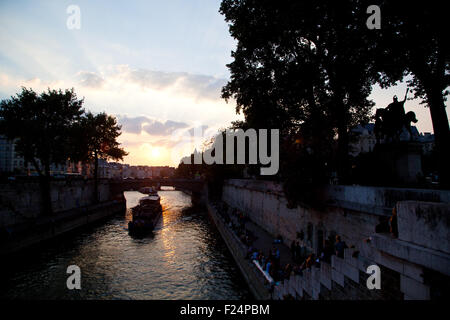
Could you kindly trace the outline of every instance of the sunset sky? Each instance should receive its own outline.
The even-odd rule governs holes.
[[[230,52],[235,48],[235,41],[229,36],[227,24],[218,12],[220,0],[122,1],[1,1],[0,3],[0,99],[8,98],[18,92],[21,86],[30,87],[39,92],[48,88],[74,88],[78,96],[85,98],[85,108],[94,112],[104,111],[117,117],[122,125],[122,135],[119,140],[130,154],[123,162],[135,165],[177,165],[181,157],[191,152],[194,145],[179,140],[178,135],[186,136],[193,132],[204,132],[209,136],[242,116],[235,114],[235,106],[231,101],[227,104],[220,97],[220,90],[230,76],[225,64],[231,62]],[[420,105],[418,101],[407,101],[406,111],[414,110],[419,120],[417,125],[420,132],[433,132],[429,110]],[[406,86],[401,85],[387,90],[374,89],[372,96],[378,107],[385,107],[395,94],[403,98]],[[81,28],[69,30],[66,24],[68,18],[67,7],[73,4],[79,6],[81,13]],[[197,146],[201,144],[201,139],[196,142]]]

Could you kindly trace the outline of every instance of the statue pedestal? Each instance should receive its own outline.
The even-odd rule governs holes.
[[[419,177],[422,176],[422,165],[421,160],[422,148],[420,144],[415,142],[411,142],[401,141],[402,142],[381,145],[377,146],[378,170],[377,170],[380,174],[380,178],[384,177],[391,182],[403,184],[414,184],[419,182]]]
[[[420,144],[412,142],[402,142],[398,144],[398,148],[396,151],[395,164],[396,172],[396,176],[400,182],[407,183],[418,183],[419,177],[423,175],[422,170],[421,156],[422,152],[422,148]]]

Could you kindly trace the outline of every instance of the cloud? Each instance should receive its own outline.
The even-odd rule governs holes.
[[[126,140],[128,139],[120,141],[121,145],[125,147],[134,147],[139,146],[143,144],[143,142],[139,140]]]
[[[227,83],[226,79],[216,77],[209,75],[204,75],[192,74],[185,72],[167,72],[142,69],[132,69],[126,65],[120,65],[107,68],[107,79],[118,79],[129,84],[135,84],[144,89],[159,90],[168,90],[177,95],[188,95],[197,99],[220,100],[221,88]]]
[[[165,136],[169,135],[176,130],[186,128],[190,126],[183,122],[178,122],[170,120],[163,122],[143,116],[136,117],[118,116],[119,122],[122,126],[123,131],[130,133],[139,134],[144,131],[150,135]]]
[[[180,78],[180,82],[182,87],[188,92],[198,97],[210,99],[220,99],[220,96],[222,87],[226,85],[227,81],[224,79],[216,78],[211,76],[199,75],[190,75],[190,74]]]
[[[32,87],[38,93],[44,91],[48,88],[75,88],[78,97],[85,97],[85,109],[95,113],[106,112],[117,117],[118,121],[122,126],[122,134],[119,140],[130,154],[125,158],[126,162],[133,164],[146,164],[165,163],[178,164],[181,157],[190,154],[194,149],[201,150],[203,141],[220,128],[228,125],[232,120],[242,119],[243,115],[236,115],[234,106],[226,103],[221,99],[198,99],[197,96],[207,96],[219,88],[217,77],[209,76],[194,75],[182,72],[149,72],[142,70],[131,77],[128,71],[132,70],[127,66],[119,68],[116,64],[109,66],[98,66],[93,70],[86,70],[82,72],[70,73],[67,78],[53,79],[20,76],[0,71],[0,86],[1,98],[6,98],[20,91],[20,86]],[[145,143],[153,147],[160,146],[162,155],[156,160],[149,152],[141,150],[140,146]],[[86,85],[81,85],[81,80]]]
[[[157,91],[168,91],[171,95],[180,96],[189,96],[195,99],[216,100],[220,100],[221,90],[223,86],[227,83],[226,79],[216,77],[209,75],[205,75],[193,74],[185,72],[169,72],[141,69],[133,69],[126,65],[117,65],[113,66],[100,67],[100,72],[81,71],[76,74],[76,79],[77,83],[86,88],[96,89],[108,87],[112,89],[126,85],[135,85],[143,89],[147,89]]]
[[[177,122],[169,120],[163,123],[155,120],[153,121],[148,123],[143,126],[142,129],[146,132],[151,135],[169,135],[174,131],[178,129],[180,129],[188,127],[189,126],[185,123],[181,122]]]
[[[205,135],[205,131],[210,127],[207,125],[200,125],[189,129],[188,132],[189,135],[192,136],[198,135],[203,136]]]
[[[174,85],[180,77],[182,77],[184,73],[172,73],[157,71],[153,71],[142,69],[132,70],[127,67],[120,67],[121,73],[121,77],[124,77],[133,82],[145,88],[158,89],[164,89]]]
[[[158,146],[162,146],[168,148],[172,148],[176,146],[180,143],[178,140],[165,139],[161,139],[154,142],[153,145]]]
[[[142,130],[142,124],[148,121],[152,121],[148,118],[143,116],[135,117],[130,118],[126,116],[118,116],[118,121],[121,126],[123,131],[136,134],[140,134]]]
[[[79,78],[79,82],[82,86],[86,87],[95,88],[100,88],[104,85],[105,81],[102,77],[92,72],[82,71],[77,74]]]

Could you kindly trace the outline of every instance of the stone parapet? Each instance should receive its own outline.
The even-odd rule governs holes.
[[[322,187],[322,196],[326,205],[322,208],[300,207],[292,209],[286,207],[287,202],[282,191],[282,187],[274,182],[254,180],[227,180],[224,186],[222,200],[230,206],[241,210],[248,218],[275,237],[281,235],[286,244],[294,240],[299,241],[311,252],[319,254],[324,240],[339,235],[349,248],[344,250],[344,258],[332,257],[331,265],[322,262],[319,270],[305,270],[302,276],[293,276],[275,289],[275,298],[281,298],[286,294],[295,292],[297,299],[429,299],[446,289],[438,287],[443,281],[433,279],[447,279],[450,275],[450,238],[449,233],[450,191],[432,190],[333,185]],[[396,207],[399,236],[395,239],[389,234],[375,233],[375,226],[380,223],[380,219],[391,216]],[[382,290],[369,290],[366,285],[368,277],[367,268],[372,265],[380,266],[382,277]]]

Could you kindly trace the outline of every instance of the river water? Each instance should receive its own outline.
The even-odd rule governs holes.
[[[141,239],[134,239],[128,235],[127,224],[131,217],[130,208],[136,205],[142,194],[136,191],[124,192],[127,200],[127,213],[114,217],[90,227],[84,228],[43,245],[1,262],[2,282],[0,290],[0,298],[5,299],[190,299],[240,299],[251,298],[248,289],[223,241],[206,216],[201,213],[183,212],[183,209],[190,206],[190,197],[179,191],[159,191],[164,214],[152,236]],[[78,265],[81,270],[81,290],[68,290],[66,284],[68,274],[66,273],[68,265]]]

